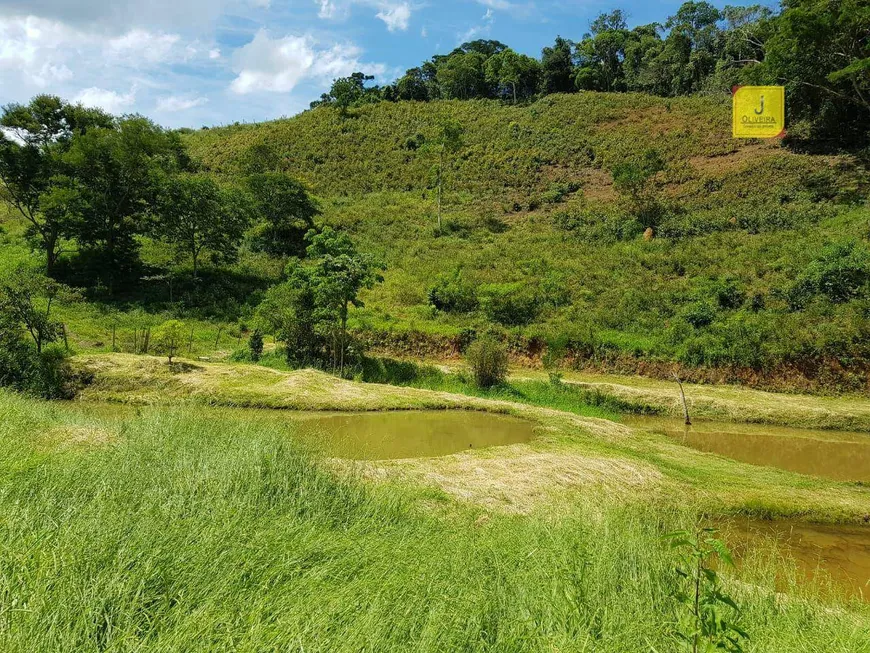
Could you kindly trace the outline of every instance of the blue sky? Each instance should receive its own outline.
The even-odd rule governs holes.
[[[679,6],[680,1],[661,1],[479,0],[460,1],[412,0],[0,0],[0,103],[24,102],[37,93],[52,93],[117,113],[138,112],[170,127],[225,124],[235,121],[256,121],[296,114],[327,89],[332,78],[360,70],[376,75],[379,81],[387,82],[436,53],[446,53],[464,41],[479,38],[499,39],[517,50],[535,56],[558,35],[579,40],[597,13],[618,7],[627,11],[631,25],[663,20]]]

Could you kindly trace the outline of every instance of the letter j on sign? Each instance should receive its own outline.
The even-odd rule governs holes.
[[[784,86],[738,86],[733,89],[733,138],[774,138],[783,136],[785,132],[785,97]]]

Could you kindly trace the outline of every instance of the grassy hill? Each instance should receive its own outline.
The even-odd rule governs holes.
[[[387,265],[384,282],[364,294],[365,307],[351,312],[351,326],[371,347],[396,355],[454,357],[476,333],[494,329],[507,339],[518,362],[551,362],[590,369],[669,376],[676,365],[695,381],[735,381],[780,389],[867,389],[870,366],[870,266],[867,156],[799,151],[788,143],[733,140],[730,133],[730,101],[721,97],[658,98],[644,95],[589,93],[548,96],[532,104],[515,106],[495,101],[381,102],[344,113],[326,106],[286,120],[188,132],[183,138],[206,172],[234,184],[255,164],[300,178],[318,199],[322,222],[347,229],[363,249],[377,255]],[[235,266],[202,269],[198,285],[181,269],[168,274],[174,256],[163,244],[142,238],[142,281],[110,298],[95,293],[61,312],[72,348],[85,351],[140,350],[143,330],[178,315],[193,329],[185,355],[219,356],[239,347],[265,289],[280,280],[283,261],[244,249]],[[612,167],[644,157],[653,149],[666,163],[652,191],[660,210],[651,238],[612,183]],[[442,227],[437,228],[436,137],[445,121],[457,121],[464,129],[463,146],[446,165]],[[0,270],[34,259],[24,240],[24,224],[5,207],[0,208]]]
[[[275,167],[305,181],[320,200],[324,222],[346,228],[389,266],[383,284],[368,294],[366,308],[355,314],[355,325],[373,343],[408,354],[452,354],[471,333],[495,326],[506,332],[517,355],[537,358],[546,347],[576,363],[660,374],[671,360],[680,362],[699,378],[813,386],[822,383],[858,388],[866,385],[866,301],[860,291],[843,300],[817,292],[797,307],[792,297],[796,283],[821,265],[842,266],[830,244],[855,242],[859,259],[865,253],[870,211],[858,200],[866,194],[867,176],[858,156],[799,153],[778,142],[735,141],[730,135],[730,104],[726,98],[701,97],[666,99],[630,94],[553,95],[525,107],[492,102],[379,103],[344,115],[327,107],[286,120],[199,131],[186,137],[192,151],[209,171],[231,180],[249,165],[251,148],[269,151]],[[668,162],[657,191],[665,210],[650,240],[628,213],[613,187],[610,170],[618,163],[640,157],[652,147]],[[449,166],[443,228],[436,229],[435,151],[428,146],[446,118],[464,126],[464,146]],[[430,292],[440,279],[442,294],[473,298],[466,310],[435,310]]]

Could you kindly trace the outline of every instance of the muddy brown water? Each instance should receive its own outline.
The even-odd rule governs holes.
[[[327,455],[360,460],[380,460],[444,456],[462,451],[529,442],[534,437],[533,423],[509,416],[473,411],[398,411],[389,412],[330,414],[308,414],[299,416],[297,434],[302,440]]]
[[[830,525],[812,524],[788,520],[767,521],[744,518],[734,518],[718,522],[716,526],[721,529],[721,537],[732,550],[738,566],[756,551],[763,550],[774,551],[786,564],[783,571],[790,568],[794,573],[794,580],[819,583],[829,591],[839,595],[870,602],[870,526]],[[779,578],[777,584],[781,587],[788,586],[787,578]]]
[[[716,454],[742,462],[762,466],[767,466],[839,481],[870,482],[870,434],[838,431],[829,431],[762,425],[698,421],[687,427],[681,419],[650,417],[632,417],[625,420],[630,425],[663,434],[684,445],[697,450]]]

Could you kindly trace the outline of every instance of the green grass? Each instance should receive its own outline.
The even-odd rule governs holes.
[[[482,388],[476,385],[468,372],[448,373],[432,366],[384,358],[367,358],[358,379],[372,383],[384,383],[518,403],[564,411],[587,417],[617,420],[621,414],[658,414],[664,412],[662,408],[620,398],[593,388],[583,388],[576,385],[561,383],[557,377],[548,381],[532,379],[518,379],[508,380],[492,388]],[[278,369],[288,369],[279,350],[263,358],[261,364]]]
[[[200,408],[150,409],[121,421],[0,394],[0,515],[0,647],[5,651],[254,651],[271,650],[326,651],[597,651],[676,650],[668,631],[673,617],[674,555],[660,539],[666,530],[691,523],[693,511],[658,509],[597,501],[577,502],[564,518],[489,516],[488,521],[436,494],[418,494],[394,485],[370,486],[351,475],[338,476],[300,451],[281,434],[243,416],[235,419]],[[743,624],[753,637],[750,651],[867,652],[870,638],[866,605],[823,602],[810,586],[794,587],[791,600],[775,600],[772,581],[732,587],[744,607]],[[748,582],[774,577],[776,558],[760,558],[741,577]],[[63,434],[102,432],[113,443],[68,445]]]

